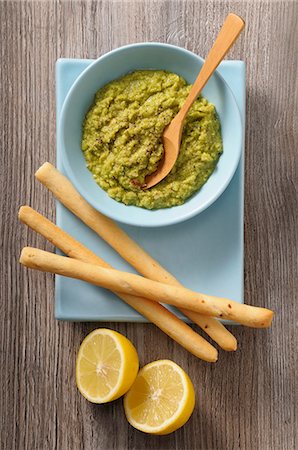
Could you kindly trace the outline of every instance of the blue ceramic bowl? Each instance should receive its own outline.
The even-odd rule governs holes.
[[[65,100],[61,113],[60,134],[59,138],[62,145],[62,160],[68,176],[82,196],[95,208],[108,217],[127,224],[139,226],[162,226],[177,223],[190,218],[206,209],[219,197],[228,185],[234,174],[240,158],[242,145],[242,124],[239,110],[231,90],[220,75],[216,73],[212,76],[202,93],[207,99],[215,105],[221,124],[224,151],[219,160],[216,169],[202,188],[181,206],[156,210],[148,210],[133,206],[127,206],[112,199],[95,182],[90,171],[86,167],[85,159],[81,150],[81,142],[82,124],[86,113],[93,102],[94,96],[97,90],[107,83],[132,71],[142,69],[161,69],[177,73],[186,79],[188,83],[193,83],[203,64],[202,58],[184,49],[167,44],[155,43],[140,43],[122,47],[105,54],[89,66],[77,79],[70,90]]]

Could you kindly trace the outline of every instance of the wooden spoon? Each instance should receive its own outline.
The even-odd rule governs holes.
[[[220,31],[216,40],[207,57],[197,78],[194,83],[188,96],[184,104],[178,113],[165,129],[163,135],[164,156],[155,172],[147,176],[143,188],[147,189],[152,187],[158,183],[169,174],[177,159],[179,152],[184,120],[190,108],[213,73],[226,54],[237,39],[245,24],[244,20],[235,14],[231,13],[227,17]]]

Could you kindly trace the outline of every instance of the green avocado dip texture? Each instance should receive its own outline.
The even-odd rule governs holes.
[[[147,190],[142,189],[146,176],[156,170],[163,155],[162,134],[164,129],[178,112],[185,100],[191,88],[181,76],[164,71],[143,70],[131,73],[106,85],[96,93],[94,103],[87,114],[83,125],[82,148],[88,168],[92,173],[96,182],[114,199],[127,205],[134,205],[149,209],[165,208],[182,204],[206,182],[214,170],[223,148],[219,120],[214,106],[201,96],[195,101],[186,118],[183,131],[180,152],[176,163],[169,175],[157,185]]]

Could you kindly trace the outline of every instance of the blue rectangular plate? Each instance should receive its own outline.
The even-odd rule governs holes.
[[[227,189],[214,204],[198,216],[183,223],[167,227],[155,228],[140,228],[119,224],[124,230],[187,287],[197,291],[228,298],[243,303],[243,213],[244,191],[244,151],[237,170]],[[112,321],[145,322],[148,321],[110,292],[80,281],[56,276],[55,301],[55,317],[60,320],[81,321]],[[112,249],[100,238],[60,204],[57,202],[57,225],[77,239],[117,269],[134,272],[132,268]],[[59,116],[63,102],[72,84],[82,71],[90,64],[93,60],[59,59],[56,66],[57,131],[59,126]],[[240,110],[244,127],[245,125],[245,64],[241,61],[223,61],[218,70],[233,91]],[[61,161],[61,148],[58,140],[57,145],[57,168],[66,174]],[[171,308],[177,315],[185,320],[183,315]]]

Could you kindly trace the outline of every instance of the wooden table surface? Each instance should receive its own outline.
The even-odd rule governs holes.
[[[1,389],[0,394],[1,450],[143,449],[293,450],[298,427],[297,418],[297,324],[297,103],[297,23],[298,5],[297,1],[158,1],[31,1],[0,1],[1,71],[1,234],[2,258],[1,281]],[[75,357],[82,338],[98,325],[94,323],[59,323],[54,320],[54,276],[26,270],[17,263],[21,247],[28,244],[53,251],[52,246],[16,222],[19,205],[29,204],[53,219],[55,208],[52,196],[33,179],[33,172],[46,160],[55,162],[55,117],[54,64],[58,57],[94,58],[120,45],[141,41],[161,41],[185,47],[205,56],[224,18],[230,10],[243,16],[247,24],[245,32],[230,54],[230,58],[246,60],[247,66],[247,106],[245,196],[245,302],[255,305],[261,304],[277,311],[271,330],[255,330],[241,327],[233,329],[239,343],[239,350],[234,354],[220,352],[219,362],[213,365],[199,361],[150,324],[105,324],[127,335],[137,347],[142,365],[155,359],[171,358],[187,370],[196,388],[197,406],[191,420],[179,431],[167,437],[147,436],[131,428],[124,417],[121,400],[104,406],[91,405],[81,397],[75,387]]]

